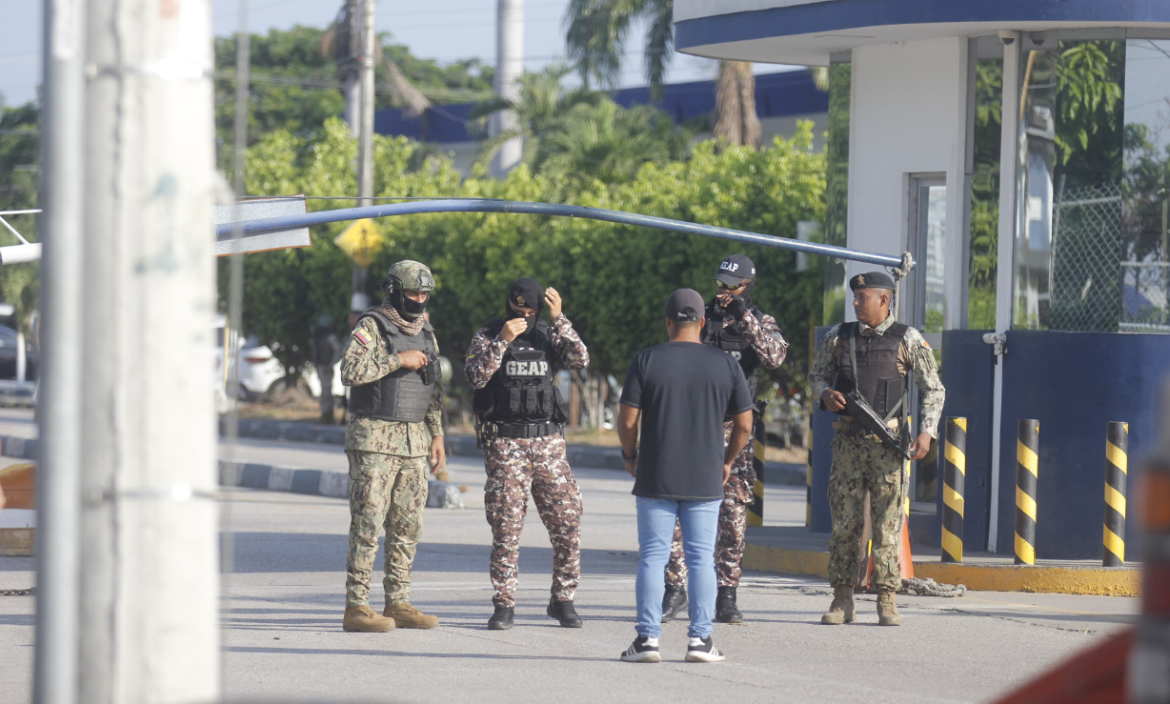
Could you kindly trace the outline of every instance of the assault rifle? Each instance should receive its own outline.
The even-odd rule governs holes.
[[[883,445],[897,452],[906,460],[910,460],[911,456],[903,445],[899,438],[889,426],[886,420],[876,413],[860,393],[855,390],[845,395],[846,405],[844,411],[854,418],[854,423],[860,424],[862,428],[877,435]]]

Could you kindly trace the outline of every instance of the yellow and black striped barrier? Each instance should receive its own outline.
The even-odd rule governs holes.
[[[1035,538],[1037,511],[1038,449],[1039,420],[1022,419],[1018,421],[1016,510],[1015,535],[1015,565],[1035,565]]]
[[[753,465],[756,477],[753,487],[753,502],[748,506],[747,519],[747,526],[763,526],[764,498],[764,489],[765,431],[762,417],[756,416],[753,430],[754,440]]]
[[[1105,512],[1103,532],[1103,565],[1107,567],[1123,566],[1125,559],[1125,535],[1128,423],[1120,422],[1109,422],[1107,427],[1105,496]]]
[[[963,540],[965,481],[965,457],[967,422],[966,418],[951,417],[946,419],[943,480],[943,497],[941,550],[941,562],[961,563],[963,559]]]
[[[813,438],[813,424],[810,417],[810,423],[808,439],[808,455],[806,475],[806,527],[811,525],[812,482],[813,472],[813,449],[814,445]]]

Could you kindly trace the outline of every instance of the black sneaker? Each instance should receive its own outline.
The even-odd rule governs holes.
[[[575,610],[574,605],[572,601],[559,601],[554,598],[550,600],[549,606],[546,611],[549,616],[559,621],[561,626],[567,628],[582,628],[583,622]]]
[[[718,591],[715,612],[715,620],[722,623],[735,624],[742,624],[744,621],[744,617],[737,607],[737,602],[736,587],[718,587]]]
[[[650,663],[657,663],[661,662],[661,656],[657,645],[651,645],[647,644],[648,638],[643,636],[638,636],[629,647],[629,648],[620,654],[620,660],[627,662]]]
[[[489,620],[487,626],[488,630],[508,630],[513,627],[514,611],[513,607],[496,606],[493,616]]]
[[[665,623],[671,621],[688,606],[688,599],[685,587],[675,587],[670,585],[666,585],[663,599],[662,610],[662,622]]]
[[[725,660],[725,657],[713,644],[712,636],[706,638],[701,640],[693,637],[690,640],[686,657],[686,662],[717,662]]]

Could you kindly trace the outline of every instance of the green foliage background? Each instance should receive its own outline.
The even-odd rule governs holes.
[[[389,218],[378,221],[390,243],[370,270],[371,298],[378,300],[380,275],[395,261],[409,257],[429,264],[439,284],[429,308],[442,346],[451,359],[460,359],[477,327],[502,313],[505,286],[516,277],[531,276],[563,293],[567,314],[590,346],[593,371],[621,376],[636,350],[665,340],[662,306],[669,292],[684,285],[713,296],[712,275],[724,256],[738,251],[754,258],[759,274],[755,298],[759,307],[775,316],[792,344],[789,360],[773,377],[787,391],[804,388],[808,314],[820,305],[820,267],[796,274],[793,252],[577,219],[495,214],[430,214]],[[824,209],[824,156],[813,152],[811,124],[805,124],[792,140],[777,139],[767,150],[717,149],[715,143],[699,143],[688,160],[644,163],[630,180],[612,185],[577,175],[572,204],[628,211],[794,238],[797,220],[821,220]],[[307,363],[309,323],[324,311],[343,321],[348,310],[352,264],[332,242],[348,223],[313,228],[310,248],[247,255],[245,272],[244,329],[271,345],[290,371]],[[352,166],[356,148],[344,122],[331,118],[315,140],[280,130],[267,134],[248,153],[247,166],[249,194],[342,194],[356,191]],[[404,138],[375,137],[375,191],[378,196],[495,198],[537,202],[562,189],[555,179],[520,166],[500,182],[478,173],[462,180],[445,157],[416,158],[423,147]],[[310,210],[351,206],[349,201],[312,200]],[[226,268],[221,270],[221,292],[226,292]]]

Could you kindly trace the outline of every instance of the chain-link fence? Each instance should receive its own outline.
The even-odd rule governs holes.
[[[1170,265],[1156,251],[1148,253],[1138,262],[1131,242],[1126,241],[1124,225],[1125,208],[1121,184],[1103,183],[1059,193],[1053,209],[1052,263],[1050,273],[1050,329],[1068,331],[1170,333],[1170,307],[1167,302],[1170,289]]]
[[[1093,331],[1114,332],[1118,330],[1122,306],[1122,271],[1123,247],[1121,229],[1123,207],[1120,184],[1102,183],[1086,187],[1068,190],[1059,195],[1053,209],[1053,228],[1050,312],[1050,329],[1066,331]]]
[[[1167,302],[1170,297],[1170,263],[1162,262],[1122,262],[1122,315],[1119,328],[1121,332],[1170,333],[1170,307]]]

